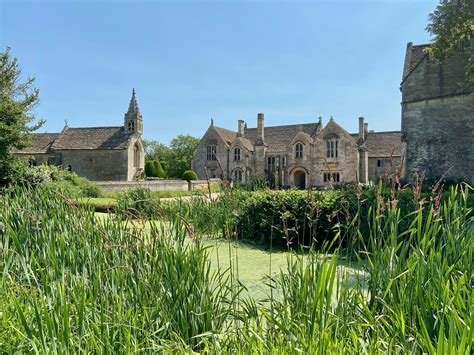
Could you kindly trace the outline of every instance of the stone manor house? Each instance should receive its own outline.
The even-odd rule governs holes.
[[[107,127],[71,128],[66,124],[63,130],[59,133],[35,133],[31,134],[32,145],[24,150],[15,152],[16,155],[28,158],[33,165],[48,164],[61,166],[91,180],[121,180],[130,181],[144,176],[144,150],[141,138],[143,131],[143,122],[141,113],[136,99],[135,90],[133,90],[128,110],[125,114],[123,126]]]
[[[474,38],[470,38],[457,52],[442,63],[432,60],[426,52],[429,45],[414,45],[410,42],[407,46],[400,89],[402,94],[401,132],[370,132],[363,118],[359,118],[359,133],[350,134],[331,118],[325,127],[321,122],[283,126],[264,127],[264,114],[257,114],[257,128],[247,128],[245,121],[239,120],[237,131],[230,130],[215,126],[212,121],[195,152],[192,166],[200,178],[221,177],[245,183],[252,178],[268,179],[280,185],[302,188],[313,186],[320,187],[329,183],[377,181],[379,177],[392,173],[401,162],[401,174],[410,183],[415,177],[425,173],[428,178],[437,179],[444,174],[447,178],[466,181],[474,184],[474,93],[467,83],[466,76],[468,62],[474,51]]]
[[[375,181],[379,177],[392,172],[400,162],[401,154],[401,136],[399,131],[387,132],[377,132],[369,131],[363,117],[359,117],[359,132],[351,134],[335,122],[332,116],[327,124],[323,125],[321,117],[318,122],[292,125],[264,127],[264,113],[259,113],[257,117],[257,128],[248,128],[244,120],[239,120],[237,132],[216,126],[212,121],[195,151],[192,166],[199,178],[220,177],[238,182],[245,183],[254,178],[266,179],[281,186],[301,188],[324,186],[330,183]]]

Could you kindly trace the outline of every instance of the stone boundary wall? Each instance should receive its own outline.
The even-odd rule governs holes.
[[[188,185],[188,182],[183,180],[177,180],[161,179],[159,180],[128,181],[96,181],[95,183],[101,187],[104,192],[117,192],[132,189],[138,187],[142,187],[150,189],[152,191],[181,191],[186,190],[207,189],[208,184],[207,180],[199,180],[191,181]],[[211,185],[221,184],[221,179],[210,179]]]

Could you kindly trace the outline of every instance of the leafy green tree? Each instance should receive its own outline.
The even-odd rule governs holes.
[[[179,135],[173,139],[170,144],[170,149],[171,153],[169,158],[166,162],[168,176],[177,178],[181,178],[184,172],[191,168],[191,162],[193,157],[194,151],[199,143],[200,139],[189,135]]]
[[[39,128],[45,122],[42,120],[35,124],[31,124],[36,118],[32,111],[39,102],[39,90],[33,86],[35,78],[29,77],[22,83],[21,71],[16,58],[11,58],[10,53],[10,48],[7,47],[5,51],[0,53],[0,185],[6,185],[14,179],[14,168],[16,160],[12,153],[13,149],[21,150],[27,147],[29,142],[29,133]]]
[[[464,45],[469,42],[474,35],[474,0],[441,0],[436,9],[428,17],[429,23],[426,29],[434,38],[432,45],[428,50],[431,56],[436,60],[443,61],[457,51]],[[474,89],[474,54],[471,55],[467,69],[467,79],[470,87]]]
[[[147,140],[143,139],[142,142],[144,147],[145,153],[145,159],[148,160],[157,160],[161,162],[162,161],[167,159],[167,158],[170,154],[170,148],[164,144],[157,142],[159,141],[153,140]]]

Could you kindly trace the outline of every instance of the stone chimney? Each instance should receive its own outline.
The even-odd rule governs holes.
[[[264,113],[258,113],[257,118],[257,128],[258,138],[261,139],[262,143],[264,140]]]
[[[364,141],[365,140],[364,129],[365,131],[364,117],[359,117],[359,139],[360,141]]]
[[[244,120],[238,120],[238,132],[237,136],[240,137],[244,137],[245,135],[245,127],[246,125]]]
[[[364,123],[364,140],[366,140],[368,135],[368,123]]]

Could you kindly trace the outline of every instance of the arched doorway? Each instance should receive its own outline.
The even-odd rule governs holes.
[[[294,184],[296,188],[303,190],[306,188],[306,174],[304,170],[297,170],[299,171],[295,171],[293,175]]]

